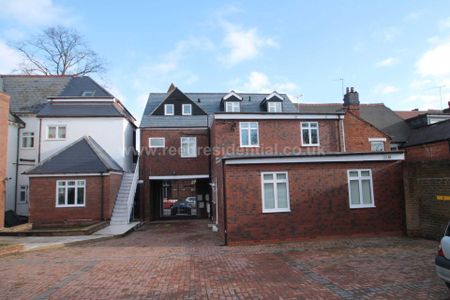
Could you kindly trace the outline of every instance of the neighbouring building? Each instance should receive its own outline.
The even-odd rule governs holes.
[[[411,134],[404,146],[406,154],[406,159],[404,169],[405,201],[407,231],[409,235],[437,239],[441,237],[450,219],[450,119],[430,124],[424,123],[423,126],[411,130]]]
[[[402,168],[403,152],[390,150],[406,140],[403,128],[390,129],[389,123],[400,118],[392,112],[383,124],[374,124],[365,118],[365,107],[385,113],[388,109],[381,105],[360,105],[357,91],[348,89],[342,104],[295,106],[286,95],[275,92],[270,94],[240,93],[184,93],[172,84],[167,93],[150,93],[141,123],[141,166],[140,177],[143,182],[141,205],[142,217],[146,220],[182,217],[210,217],[227,244],[267,241],[282,241],[332,235],[400,233],[404,230]]]
[[[136,187],[135,144],[136,121],[121,102],[91,78],[86,76],[51,76],[1,75],[2,89],[11,95],[11,113],[13,117],[10,122],[8,168],[13,182],[8,189],[7,209],[15,210],[17,214],[29,216],[30,221],[37,224],[90,222],[102,220],[111,220],[119,223],[128,222],[134,198],[134,191]]]
[[[0,135],[2,138],[0,146],[0,229],[4,227],[4,211],[6,196],[6,187],[8,180],[6,169],[7,163],[7,157],[8,147],[7,149],[8,141],[8,134],[9,110],[9,96],[5,94],[0,92]]]

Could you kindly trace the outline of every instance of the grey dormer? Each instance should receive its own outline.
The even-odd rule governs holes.
[[[283,110],[283,104],[284,98],[279,94],[275,91],[269,95],[265,97],[261,103],[265,111],[270,112],[282,112]]]
[[[242,97],[232,90],[231,92],[224,96],[221,100],[221,104],[223,108],[223,111],[228,112],[240,112],[241,110],[241,102],[243,101],[243,97]]]

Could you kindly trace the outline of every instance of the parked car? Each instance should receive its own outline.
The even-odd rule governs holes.
[[[186,216],[191,216],[191,212],[192,204],[185,200],[178,200],[171,208],[171,215],[174,216],[181,216],[179,215]]]
[[[437,274],[445,283],[450,290],[450,231],[450,223],[449,223],[441,240],[439,245],[438,254],[435,259],[436,269]]]
[[[175,199],[166,199],[168,200],[163,200],[163,209],[169,209],[179,200]]]

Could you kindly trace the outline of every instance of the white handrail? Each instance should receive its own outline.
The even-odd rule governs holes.
[[[127,216],[128,218],[127,223],[129,223],[131,218],[132,208],[133,210],[134,199],[136,191],[139,175],[139,157],[138,157],[136,165],[134,172],[133,179],[132,181],[130,190],[127,201]]]

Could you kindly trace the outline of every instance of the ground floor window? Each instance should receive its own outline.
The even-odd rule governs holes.
[[[86,196],[86,180],[58,180],[57,183],[57,196],[56,194],[57,199],[56,206],[59,207],[74,207],[85,206]]]
[[[348,184],[349,194],[350,208],[355,208],[374,207],[373,187],[372,176],[371,170],[348,170]]]
[[[285,212],[290,211],[288,179],[288,172],[261,172],[262,188],[262,195],[263,211],[264,213],[277,212]]]

